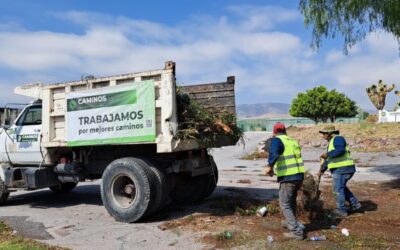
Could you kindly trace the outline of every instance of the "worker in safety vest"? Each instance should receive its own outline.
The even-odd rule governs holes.
[[[353,160],[348,146],[343,136],[339,136],[339,130],[336,130],[334,125],[328,125],[318,132],[328,141],[328,146],[327,151],[322,154],[320,158],[326,159],[324,164],[318,174],[320,176],[328,169],[331,171],[333,179],[333,191],[337,207],[335,212],[338,217],[346,217],[349,211],[345,205],[345,201],[348,201],[353,212],[361,211],[362,206],[354,195],[347,186],[347,182],[351,179],[355,172],[355,164]]]
[[[280,183],[279,190],[279,203],[283,214],[286,220],[282,222],[282,226],[291,232],[284,233],[285,238],[286,237],[299,240],[305,239],[304,232],[305,226],[296,220],[296,205],[297,191],[301,188],[304,177],[304,166],[301,154],[301,148],[297,142],[297,141],[286,135],[286,129],[283,123],[276,123],[273,129],[274,137],[272,140],[269,152],[268,165],[264,170],[263,174],[273,176],[274,171],[278,182]]]

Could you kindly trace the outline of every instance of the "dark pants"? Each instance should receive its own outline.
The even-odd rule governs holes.
[[[340,174],[333,173],[332,175],[333,179],[333,191],[336,202],[337,210],[340,212],[345,213],[349,212],[345,205],[345,201],[348,201],[353,208],[358,206],[359,205],[359,201],[357,199],[349,189],[347,186],[347,182],[351,179],[354,173]]]
[[[286,219],[286,223],[289,229],[295,234],[300,236],[304,236],[303,228],[301,227],[296,219],[296,203],[297,193],[299,189],[300,189],[302,185],[302,181],[291,181],[289,182],[284,182],[280,183],[279,196],[279,201],[282,213]]]

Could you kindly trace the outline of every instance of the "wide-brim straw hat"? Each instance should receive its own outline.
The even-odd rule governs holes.
[[[319,133],[326,134],[332,133],[331,134],[335,133],[339,133],[339,130],[336,129],[334,125],[328,125],[324,127],[323,126],[322,130],[319,131]]]

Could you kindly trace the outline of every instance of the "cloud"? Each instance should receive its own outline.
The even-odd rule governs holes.
[[[387,84],[399,83],[400,79],[400,73],[398,69],[400,68],[400,61],[397,42],[391,34],[380,34],[378,35],[373,33],[367,36],[366,40],[355,46],[354,51],[350,51],[349,56],[343,56],[340,51],[335,50],[328,53],[325,60],[326,63],[322,77],[330,78],[336,83],[334,87],[343,92],[358,102],[361,106],[373,108],[364,90],[372,84],[376,84],[381,79]],[[390,109],[396,100],[393,94],[389,93],[386,108]]]
[[[243,5],[237,5],[227,8],[241,18],[239,25],[241,29],[246,30],[268,30],[273,28],[277,25],[282,23],[300,20],[301,16],[297,10],[289,9],[284,8],[275,6],[265,6]]]
[[[14,103],[29,103],[30,99],[26,97],[19,95],[14,94],[14,86],[2,81],[0,81],[0,90],[1,88],[0,95],[0,107],[2,107],[7,104]],[[20,108],[20,106],[17,107]]]
[[[220,19],[209,28],[203,23],[193,23],[176,27],[168,27],[164,25],[143,20],[134,20],[123,17],[115,17],[94,13],[78,12],[74,11],[57,16],[86,27],[84,34],[73,34],[43,31],[39,32],[0,32],[0,54],[5,55],[0,58],[0,64],[10,68],[22,71],[46,71],[60,68],[93,70],[97,73],[112,73],[120,70],[146,69],[142,66],[156,66],[146,62],[157,62],[169,59],[175,60],[185,65],[191,63],[207,65],[212,61],[225,65],[228,60],[241,57],[277,56],[293,53],[302,46],[299,38],[291,34],[279,32],[248,31],[244,29],[237,29],[234,21]],[[183,74],[189,74],[195,70],[184,67]]]
[[[54,18],[78,25],[82,30],[78,33],[69,33],[60,31],[30,31],[21,27],[15,30],[9,29],[0,29],[0,71],[8,71],[7,82],[13,86],[9,91],[21,83],[38,81],[55,82],[78,79],[84,74],[91,74],[101,76],[162,68],[164,61],[173,60],[177,62],[177,82],[183,84],[222,81],[229,75],[236,75],[236,93],[241,103],[271,102],[290,102],[298,93],[322,84],[326,85],[330,89],[335,88],[345,93],[364,106],[370,107],[369,101],[364,93],[364,89],[367,85],[380,79],[387,81],[397,81],[400,77],[398,69],[400,65],[396,43],[391,36],[382,33],[378,37],[371,35],[363,42],[353,47],[348,56],[344,56],[341,50],[332,50],[316,55],[309,50],[308,45],[299,34],[285,32],[279,27],[296,22],[301,22],[301,18],[296,10],[270,6],[237,5],[228,7],[226,15],[212,17],[205,15],[193,17],[172,25],[98,13],[72,11],[64,13],[53,13]],[[0,101],[11,100],[7,94],[2,94]]]

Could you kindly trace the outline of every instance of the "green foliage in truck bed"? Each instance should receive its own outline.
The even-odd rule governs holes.
[[[206,146],[211,147],[217,145],[225,144],[234,145],[239,139],[243,139],[243,131],[237,126],[235,113],[234,114],[219,107],[205,106],[190,98],[189,94],[183,93],[178,87],[177,94],[178,120],[178,132],[175,137],[178,139],[193,139]],[[225,140],[225,143],[220,141]]]

